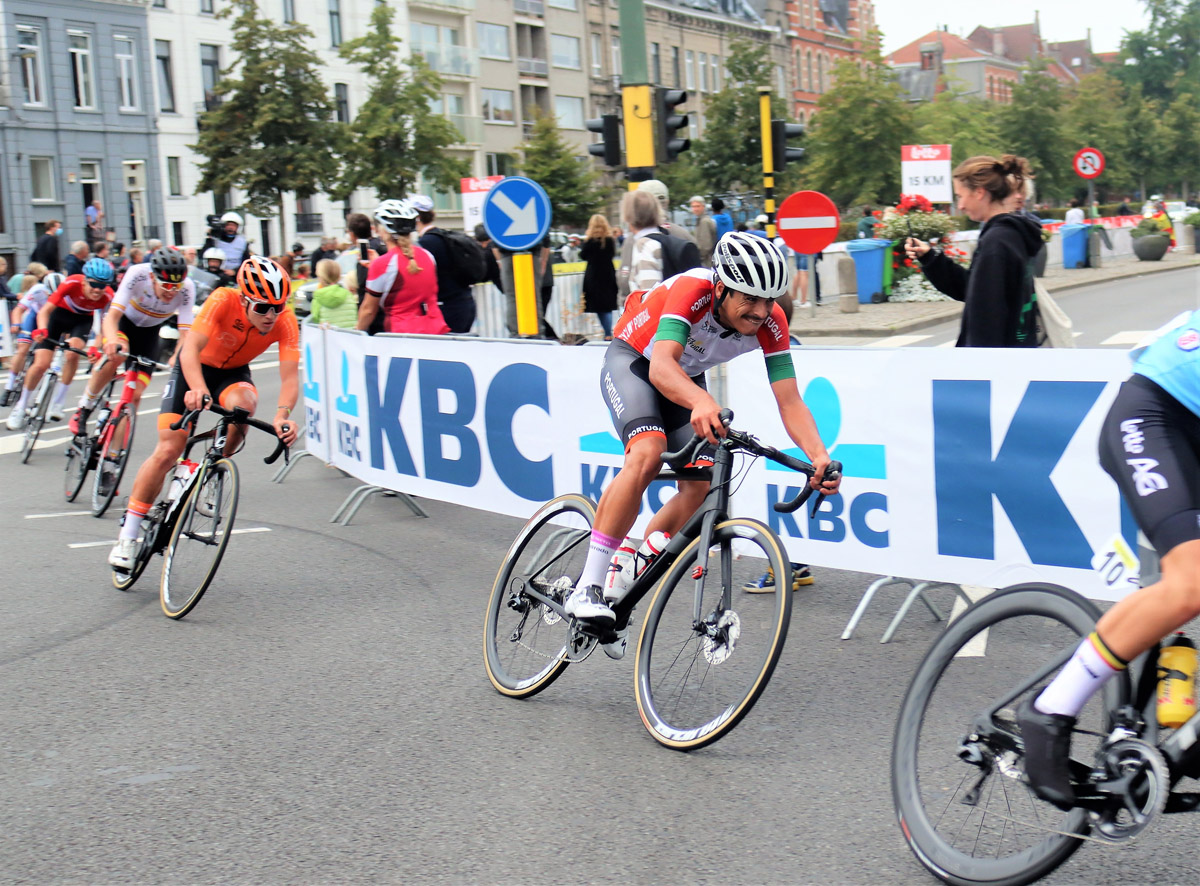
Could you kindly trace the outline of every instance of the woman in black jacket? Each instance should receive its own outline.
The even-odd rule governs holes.
[[[923,241],[908,237],[905,248],[909,257],[918,259],[925,274],[937,289],[964,304],[957,347],[1037,347],[1036,314],[1032,309],[1032,269],[1028,267],[1043,245],[1040,225],[1026,215],[1009,213],[1005,206],[1014,191],[1022,190],[1031,173],[1026,159],[1006,154],[999,160],[989,156],[972,157],[960,164],[953,173],[953,184],[960,211],[982,225],[970,268],[963,268]]]
[[[583,280],[584,309],[588,312],[595,313],[604,331],[606,342],[612,338],[612,312],[617,308],[617,283],[614,262],[616,251],[615,243],[610,234],[610,227],[604,215],[596,214],[591,217],[579,259],[587,263]]]

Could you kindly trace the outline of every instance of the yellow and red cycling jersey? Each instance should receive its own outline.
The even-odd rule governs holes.
[[[270,331],[263,335],[249,323],[241,293],[234,289],[223,287],[213,291],[202,306],[193,323],[192,332],[207,337],[207,342],[199,354],[201,364],[219,368],[232,368],[246,365],[278,341],[279,347],[280,362],[298,362],[300,358],[299,330],[296,318],[291,308],[285,308]]]
[[[656,341],[671,340],[684,345],[679,366],[690,378],[745,353],[761,348],[765,356],[770,382],[796,377],[791,359],[788,327],[782,308],[774,303],[767,318],[754,337],[748,337],[722,326],[713,315],[715,276],[711,270],[696,268],[665,280],[647,291],[631,293],[614,331],[614,339],[625,342],[649,359]]]

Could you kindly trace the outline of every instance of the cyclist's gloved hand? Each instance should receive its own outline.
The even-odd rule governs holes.
[[[41,341],[46,338],[48,334],[48,330],[44,328],[34,329],[31,336],[34,341]]]
[[[726,434],[726,429],[721,419],[721,407],[711,397],[707,397],[705,401],[693,408],[690,421],[694,433],[705,438],[709,443],[716,444],[719,437],[723,438]]]
[[[95,363],[99,361],[103,355],[103,351],[98,348],[92,346],[87,349],[87,356],[90,362]]]

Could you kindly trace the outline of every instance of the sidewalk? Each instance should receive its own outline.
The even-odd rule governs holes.
[[[800,338],[827,336],[858,337],[884,337],[913,331],[957,319],[963,310],[960,302],[936,302],[861,304],[857,313],[842,313],[838,307],[839,296],[833,296],[829,301],[817,307],[815,317],[811,317],[809,305],[795,306],[791,328]],[[1133,256],[1103,259],[1103,267],[1068,270],[1061,267],[1048,268],[1042,280],[1049,292],[1055,293],[1095,284],[1200,265],[1200,254],[1168,253],[1161,262],[1141,262]]]

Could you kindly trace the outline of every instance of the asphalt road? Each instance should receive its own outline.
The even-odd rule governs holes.
[[[27,883],[722,883],[921,884],[934,882],[911,856],[895,823],[890,796],[889,755],[896,711],[911,673],[940,628],[924,611],[913,610],[890,645],[878,642],[901,596],[883,591],[850,642],[838,639],[870,576],[818,567],[815,585],[798,593],[786,650],[767,692],[743,723],[713,747],[686,756],[660,747],[643,731],[633,700],[633,655],[618,663],[597,654],[531,701],[513,701],[496,694],[483,673],[481,644],[485,602],[497,566],[520,521],[430,501],[428,519],[416,518],[396,498],[372,498],[348,528],[327,521],[356,482],[307,458],[278,486],[260,459],[271,447],[261,434],[238,458],[243,482],[238,526],[268,530],[234,536],[214,587],[189,617],[177,623],[160,615],[157,594],[159,560],[129,593],[112,589],[105,560],[119,514],[96,520],[61,500],[62,446],[39,449],[23,467],[0,435],[0,526],[5,562],[0,658],[0,881]],[[1046,883],[1165,883],[1192,879],[1194,822],[1167,817],[1129,849],[1086,846]],[[265,404],[278,392],[274,368],[255,371]],[[137,442],[140,457],[150,450],[154,416],[146,415]],[[949,609],[947,590],[932,596]]]

